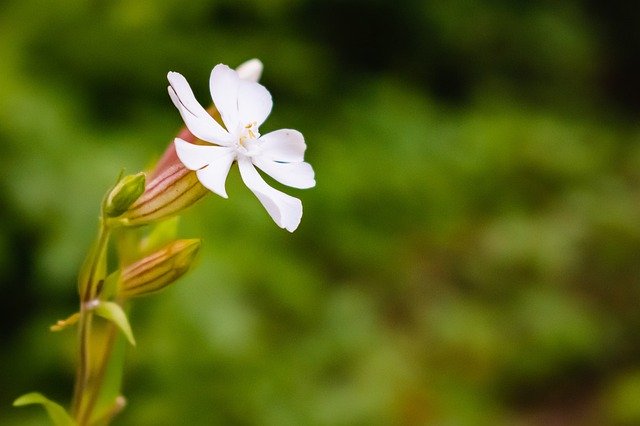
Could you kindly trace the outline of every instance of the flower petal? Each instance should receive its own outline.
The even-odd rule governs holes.
[[[263,66],[262,62],[258,59],[254,58],[243,63],[236,68],[236,72],[237,72],[240,79],[257,82],[260,78],[263,70]]]
[[[213,146],[196,145],[179,138],[175,138],[174,143],[176,150],[176,154],[185,167],[191,170],[198,170],[206,166],[209,162],[208,153],[209,155],[209,148],[212,148]]]
[[[273,105],[272,97],[268,90],[263,86],[255,82],[242,80],[240,83],[238,91],[238,98],[237,102],[239,115],[239,121],[241,125],[247,125],[255,122],[258,127],[264,122],[270,113]]]
[[[297,228],[301,220],[302,214],[302,204],[299,199],[292,197],[269,186],[259,174],[248,157],[239,157],[238,163],[242,179],[246,185],[257,197],[278,226],[292,232]]]
[[[305,162],[293,163],[282,163],[266,159],[260,156],[257,156],[252,158],[254,164],[270,176],[279,182],[288,186],[301,189],[308,189],[316,185],[313,169],[311,165]]]
[[[218,64],[213,69],[211,73],[209,82],[211,95],[215,106],[220,113],[227,130],[232,134],[236,134],[238,130],[238,89],[241,81],[237,72],[222,64]]]
[[[177,137],[174,142],[176,148],[176,152],[179,158],[188,169],[197,171],[196,173],[199,180],[206,188],[223,197],[228,198],[225,187],[225,181],[232,163],[235,158],[235,153],[232,148],[215,146],[209,146],[195,145],[182,140]]]
[[[170,84],[168,91],[173,102],[179,111],[188,129],[197,137],[203,140],[221,145],[227,145],[231,143],[231,135],[223,129],[197,101],[187,81],[181,74],[174,72],[169,72],[167,76]]]
[[[231,166],[235,157],[232,152],[228,152],[219,157],[216,161],[212,162],[206,167],[197,171],[196,173],[202,185],[224,198],[228,198],[225,187],[225,182]]]
[[[303,161],[306,146],[303,135],[299,131],[291,129],[281,129],[262,135],[259,139],[261,143],[262,151],[262,155],[271,160],[282,162],[299,162]]]

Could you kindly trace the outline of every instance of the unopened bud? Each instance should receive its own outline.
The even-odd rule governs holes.
[[[110,192],[107,197],[104,208],[106,216],[113,217],[117,217],[123,214],[142,194],[145,188],[145,173],[138,173],[138,174],[126,176],[120,180]]]
[[[210,192],[199,181],[195,172],[187,169],[179,159],[177,155],[174,142],[169,145],[153,171],[150,172],[150,178],[142,195],[121,218],[122,225],[137,226],[146,224],[174,216],[193,204]],[[197,139],[185,128],[179,133],[178,137],[189,142],[193,142]]]
[[[118,295],[125,298],[141,296],[156,292],[175,282],[180,277],[186,273],[192,264],[200,247],[201,241],[197,238],[187,240],[178,240],[173,242],[156,252],[124,268],[121,275]]]
[[[200,183],[195,172],[188,169],[180,163],[176,163],[165,169],[150,181],[141,197],[122,215],[122,223],[131,226],[142,225],[173,216],[190,206],[210,192]]]

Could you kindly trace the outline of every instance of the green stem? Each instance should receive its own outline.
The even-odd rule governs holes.
[[[89,270],[85,283],[81,283],[80,308],[80,313],[78,333],[79,339],[79,358],[72,405],[74,414],[79,426],[84,426],[90,417],[86,410],[85,398],[87,391],[90,387],[91,365],[91,347],[90,343],[93,317],[92,305],[97,298],[103,277],[100,276],[101,265],[106,264],[107,249],[110,233],[110,229],[105,219],[102,218],[97,241],[95,248],[90,255],[91,256]]]
[[[102,385],[109,362],[112,354],[118,331],[117,327],[110,321],[106,333],[106,343],[104,346],[104,350],[100,359],[100,363],[97,368],[93,379],[94,385],[89,388],[85,395],[86,403],[83,412],[84,414],[80,420],[85,421],[89,420],[98,398],[101,392]]]
[[[90,345],[89,338],[93,314],[89,312],[83,307],[81,307],[78,329],[79,341],[79,357],[76,375],[73,401],[72,405],[74,414],[77,419],[81,412],[82,402],[84,391],[88,385],[89,377]]]
[[[106,219],[102,218],[98,236],[97,244],[92,261],[87,284],[86,282],[85,291],[82,296],[82,302],[89,302],[95,299],[98,293],[101,278],[98,278],[100,265],[104,264],[106,255],[109,238],[111,233],[111,229],[108,224]]]

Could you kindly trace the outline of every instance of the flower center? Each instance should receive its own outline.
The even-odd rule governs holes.
[[[239,135],[238,139],[236,143],[236,148],[238,151],[246,156],[252,156],[257,154],[256,150],[258,146],[258,139],[260,135],[258,131],[258,127],[256,122],[246,124],[239,129]]]

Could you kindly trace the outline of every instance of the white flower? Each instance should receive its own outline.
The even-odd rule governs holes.
[[[233,162],[237,161],[242,179],[246,185],[257,197],[278,226],[292,232],[298,227],[302,214],[302,204],[300,200],[273,188],[266,183],[255,168],[257,167],[277,181],[291,187],[303,189],[315,186],[314,172],[310,164],[303,161],[306,147],[303,135],[296,130],[284,129],[260,135],[259,128],[272,110],[271,94],[261,85],[257,83],[262,67],[262,63],[249,61],[241,66],[237,72],[222,64],[216,65],[211,72],[210,89],[214,105],[220,113],[224,126],[220,125],[198,102],[186,80],[180,73],[168,72],[169,94],[191,133],[199,139],[210,144],[204,145],[195,145],[178,138],[174,141],[178,157],[188,169],[195,170],[202,185],[226,199],[225,180]]]

